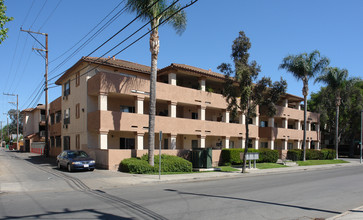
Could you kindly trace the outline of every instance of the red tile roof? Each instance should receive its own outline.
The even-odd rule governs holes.
[[[158,73],[159,74],[166,72],[169,70],[183,70],[192,72],[208,77],[212,77],[220,79],[225,79],[225,76],[222,74],[214,72],[210,70],[207,70],[200,68],[184,64],[180,64],[172,63],[172,64],[164,68],[159,70]]]

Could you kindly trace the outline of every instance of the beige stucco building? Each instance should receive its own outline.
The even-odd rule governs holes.
[[[222,94],[224,75],[210,71],[182,64],[173,64],[158,71],[156,90],[156,105],[155,132],[163,131],[161,142],[163,153],[181,155],[194,147],[207,148],[213,148],[213,161],[218,163],[221,148],[245,148],[245,123],[249,123],[250,138],[249,147],[278,149],[283,157],[289,148],[301,148],[303,136],[303,111],[299,108],[303,98],[288,94],[281,99],[276,116],[270,118],[259,113],[255,118],[246,119],[242,113],[234,117],[226,110],[227,104]],[[60,127],[61,141],[61,149],[81,149],[87,151],[95,158],[98,165],[110,169],[117,169],[120,161],[125,158],[133,156],[140,156],[147,152],[149,97],[149,77],[150,67],[122,60],[101,58],[91,58],[87,57],[80,60],[56,81],[56,85],[62,85],[62,96],[59,100],[61,109],[62,119]],[[308,112],[307,143],[308,148],[319,148],[318,114]],[[159,135],[155,134],[156,147],[159,142]]]
[[[24,151],[29,152],[40,153],[44,152],[42,150],[38,150],[38,145],[44,145],[45,137],[45,124],[46,120],[45,115],[45,106],[40,104],[41,105],[38,105],[34,108],[29,108],[25,109],[21,112],[24,116],[23,117],[23,125],[24,147]],[[37,143],[38,144],[33,144],[33,143]]]

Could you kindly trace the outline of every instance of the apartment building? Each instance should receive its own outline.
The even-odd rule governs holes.
[[[213,148],[213,163],[218,163],[220,153],[222,148],[245,148],[245,123],[249,123],[249,146],[256,149],[263,148],[278,149],[283,157],[290,148],[301,148],[303,133],[303,111],[299,108],[303,98],[288,94],[281,99],[278,107],[276,116],[270,118],[260,113],[254,118],[246,118],[241,112],[236,116],[231,115],[226,109],[227,103],[222,95],[224,75],[207,70],[182,64],[172,64],[158,71],[156,87],[156,100],[155,135],[156,147],[159,142],[159,132],[162,131],[161,143],[163,152],[167,154],[182,155],[194,147],[207,148]],[[149,77],[150,67],[118,59],[94,58],[87,57],[81,59],[69,69],[56,81],[56,85],[62,85],[61,110],[63,119],[60,126],[61,132],[61,149],[81,149],[87,151],[95,158],[98,165],[110,169],[117,169],[120,160],[133,156],[140,156],[147,153],[149,98]],[[319,149],[318,114],[308,112],[307,139],[307,147]]]
[[[34,108],[30,108],[26,109],[21,112],[24,115],[23,120],[23,126],[24,146],[24,150],[27,152],[41,153],[41,150],[37,150],[39,149],[39,145],[44,145],[45,137],[45,124],[46,120],[45,115],[45,106],[41,104]]]
[[[49,155],[54,157],[61,153],[62,150],[61,145],[61,134],[62,122],[61,124],[62,118],[62,106],[61,108],[62,102],[61,103],[62,97],[59,97],[49,104],[49,116],[50,120],[49,127],[49,137],[50,143],[49,141],[50,148]]]

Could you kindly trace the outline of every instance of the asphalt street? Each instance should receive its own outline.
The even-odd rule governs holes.
[[[329,169],[284,173],[277,173],[252,176],[238,174],[230,178],[213,179],[184,182],[156,182],[145,184],[126,184],[121,182],[123,177],[125,181],[132,175],[102,170],[96,170],[92,172],[77,172],[71,173],[61,170],[57,170],[53,164],[34,158],[29,154],[25,154],[0,150],[0,219],[228,219],[310,219],[331,217],[363,204],[363,171],[363,166],[339,167]],[[107,180],[116,176],[121,177],[119,186],[107,187]]]

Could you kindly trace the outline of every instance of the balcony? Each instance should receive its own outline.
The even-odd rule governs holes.
[[[304,119],[304,112],[305,111],[301,110],[290,108],[280,106],[276,106],[277,111],[276,112],[276,117],[279,117],[293,119],[303,121]],[[307,120],[310,121],[315,122],[319,122],[319,113],[307,112]]]
[[[298,140],[302,140],[303,138],[303,130],[289,129],[281,128],[261,127],[260,126],[259,131],[260,138],[275,139],[283,139]],[[306,134],[307,140],[318,140],[318,132],[316,131],[306,131]]]
[[[108,73],[102,73],[97,73],[97,74],[88,80],[88,94],[96,96],[101,93],[117,93],[130,95],[134,96],[139,95],[148,97],[149,87],[149,80],[138,78],[128,77],[116,74]],[[157,82],[156,85],[156,95],[158,100],[170,101],[187,104],[210,107],[222,109],[227,109],[227,104],[223,96],[219,94],[183,87]]]
[[[174,118],[162,116],[155,116],[155,132],[163,131],[163,133],[180,134],[190,135],[215,136],[241,137],[245,135],[245,125],[239,124],[218,122],[214,121],[209,121],[181,118]],[[96,111],[94,112],[88,113],[88,130],[96,132],[101,131],[107,132],[111,130],[122,131],[132,131],[140,133],[148,132],[148,115],[122,112],[106,111]],[[251,125],[249,127],[250,137],[258,137],[258,127]]]

